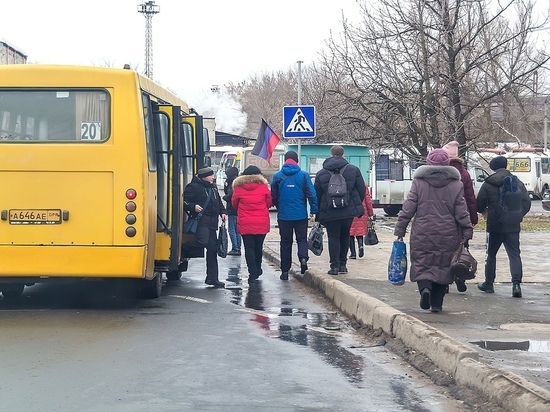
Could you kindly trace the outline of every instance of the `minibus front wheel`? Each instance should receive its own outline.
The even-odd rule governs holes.
[[[162,272],[155,272],[155,277],[150,280],[146,279],[141,281],[142,282],[141,289],[141,297],[147,299],[155,299],[161,297],[162,285]]]

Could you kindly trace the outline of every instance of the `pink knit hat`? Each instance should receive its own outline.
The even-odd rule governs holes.
[[[456,141],[451,141],[442,147],[442,149],[446,151],[452,159],[454,157],[456,158],[458,157],[458,153],[459,143]]]
[[[443,149],[438,148],[433,150],[432,150],[428,155],[426,159],[427,164],[429,165],[444,166],[448,166],[450,162],[450,158],[448,153]]]

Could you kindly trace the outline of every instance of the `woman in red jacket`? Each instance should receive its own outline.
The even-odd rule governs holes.
[[[368,228],[368,221],[374,214],[369,186],[365,184],[366,188],[365,198],[363,200],[363,206],[366,214],[360,217],[354,217],[350,231],[350,259],[356,259],[355,237],[357,239],[358,247],[358,253],[360,258],[364,256],[364,239],[367,234]]]
[[[233,195],[231,200],[233,206],[237,211],[237,228],[242,237],[245,251],[245,258],[248,268],[249,276],[248,283],[253,283],[258,281],[258,277],[262,274],[261,263],[262,263],[263,245],[266,235],[270,230],[270,222],[269,209],[272,205],[272,199],[267,180],[263,177],[259,168],[255,166],[249,166],[243,171],[242,175],[236,178],[233,183]]]

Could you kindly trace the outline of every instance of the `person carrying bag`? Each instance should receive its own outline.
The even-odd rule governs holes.
[[[195,234],[197,230],[199,221],[203,214],[202,210],[195,218],[191,218],[190,214],[188,214],[188,217],[185,223],[184,222],[183,232],[187,234]],[[209,203],[212,195],[212,191],[211,189],[208,191],[208,195],[205,203],[202,207],[203,210],[205,210]]]

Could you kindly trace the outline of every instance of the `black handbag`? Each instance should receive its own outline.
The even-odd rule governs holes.
[[[228,233],[226,228],[225,221],[224,220],[219,228],[219,229],[217,245],[217,252],[218,256],[224,258],[227,256],[228,250]]]
[[[474,279],[476,274],[477,268],[477,262],[475,258],[471,255],[468,248],[463,240],[459,245],[458,249],[456,251],[453,255],[451,262],[451,274],[455,277],[463,281],[468,280]]]
[[[369,245],[375,245],[379,243],[379,242],[375,229],[374,225],[374,221],[371,219],[369,219],[368,228],[366,239],[366,244]]]
[[[183,233],[188,234],[195,234],[197,230],[199,221],[203,214],[201,211],[195,218],[191,218],[188,214],[188,217],[183,227]],[[209,203],[211,198],[212,192],[210,188],[207,198],[203,207],[203,211],[205,210]]]

